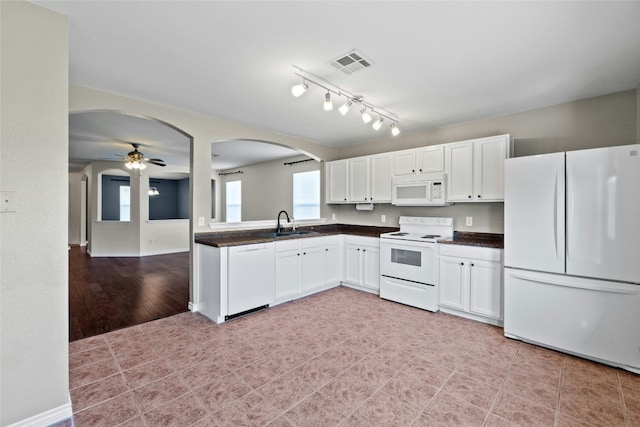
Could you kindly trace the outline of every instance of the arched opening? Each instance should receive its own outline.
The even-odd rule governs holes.
[[[84,299],[97,287],[112,300],[127,299],[130,304],[113,303],[120,311],[104,310],[102,319],[90,319],[96,326],[94,332],[84,330],[82,336],[75,335],[75,339],[148,321],[187,310],[190,299],[190,242],[192,233],[191,214],[192,199],[191,166],[192,137],[176,127],[152,117],[112,110],[90,110],[69,113],[69,161],[70,191],[78,194],[70,194],[70,228],[77,229],[80,243],[86,242],[86,266],[94,260],[103,264],[117,260],[127,268],[103,269],[99,284],[84,283]],[[181,217],[156,220],[150,216],[150,200],[149,191],[155,181],[168,182],[175,179],[185,180],[181,184]],[[180,289],[177,293],[170,282],[174,276],[170,270],[162,270],[167,261],[157,262],[152,259],[154,255],[169,259],[173,270],[182,270],[175,276],[180,282]],[[145,168],[129,169],[125,165],[132,160],[130,153],[137,150],[143,163]],[[74,316],[74,306],[70,300],[71,332],[79,331],[78,319],[83,316]],[[110,282],[106,276],[112,273],[119,275]],[[156,308],[160,305],[167,306],[167,312]],[[115,295],[123,295],[131,291],[130,298]],[[104,304],[98,295],[96,304]],[[73,268],[80,268],[78,262],[74,262]],[[172,298],[171,307],[165,301]],[[77,293],[75,289],[70,289],[70,294]],[[70,273],[70,283],[75,280]],[[165,200],[169,192],[164,191]],[[72,179],[78,182],[72,186]]]
[[[274,220],[280,210],[284,210],[295,217],[294,211],[302,219],[320,219],[320,210],[321,178],[322,170],[319,158],[313,154],[275,142],[261,140],[235,139],[212,142],[212,175],[216,180],[216,200],[219,206],[216,222],[235,223],[256,222]],[[297,189],[300,185],[307,186],[301,190]],[[305,200],[301,200],[300,194]]]

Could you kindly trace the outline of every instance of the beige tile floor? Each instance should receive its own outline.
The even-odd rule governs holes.
[[[219,325],[196,313],[186,313],[70,343],[70,384],[75,426],[278,426],[415,426],[438,425],[491,426],[515,425],[550,426],[640,426],[640,376],[577,358],[504,338],[499,328],[441,313],[432,313],[397,304],[354,290],[341,287]]]

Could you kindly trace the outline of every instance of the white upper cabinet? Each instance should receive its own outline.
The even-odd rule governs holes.
[[[391,154],[389,153],[370,156],[370,201],[376,203],[391,203]]]
[[[339,160],[326,163],[326,189],[325,191],[326,203],[348,203],[348,160]]]
[[[501,136],[490,137],[449,144],[445,144],[446,169],[448,181],[448,202],[467,202],[504,201],[504,160],[509,156],[509,145],[510,139],[509,135],[499,135]]]
[[[398,151],[392,153],[393,157],[393,176],[402,176],[413,175],[423,173],[441,172],[445,170],[444,157],[445,145],[436,145],[407,150]]]
[[[391,203],[391,153],[385,153],[377,155],[366,156],[330,162],[326,163],[326,203]]]
[[[370,173],[370,161],[369,157],[359,157],[359,158],[348,159],[349,171],[349,201],[357,203],[366,203],[370,202],[370,181],[369,177]]]

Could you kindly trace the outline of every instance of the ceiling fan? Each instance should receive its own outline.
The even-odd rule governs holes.
[[[154,158],[145,158],[142,152],[138,151],[140,144],[138,143],[131,143],[134,149],[134,150],[128,153],[126,158],[124,158],[125,162],[125,166],[129,169],[142,169],[146,168],[146,163],[152,164],[163,167],[167,165],[162,159]]]

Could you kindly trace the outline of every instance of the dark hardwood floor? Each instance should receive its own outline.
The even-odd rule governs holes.
[[[139,324],[179,313],[188,311],[189,291],[189,252],[173,254],[139,257],[117,257],[91,258],[84,247],[72,247],[69,252],[69,340],[72,341]]]

